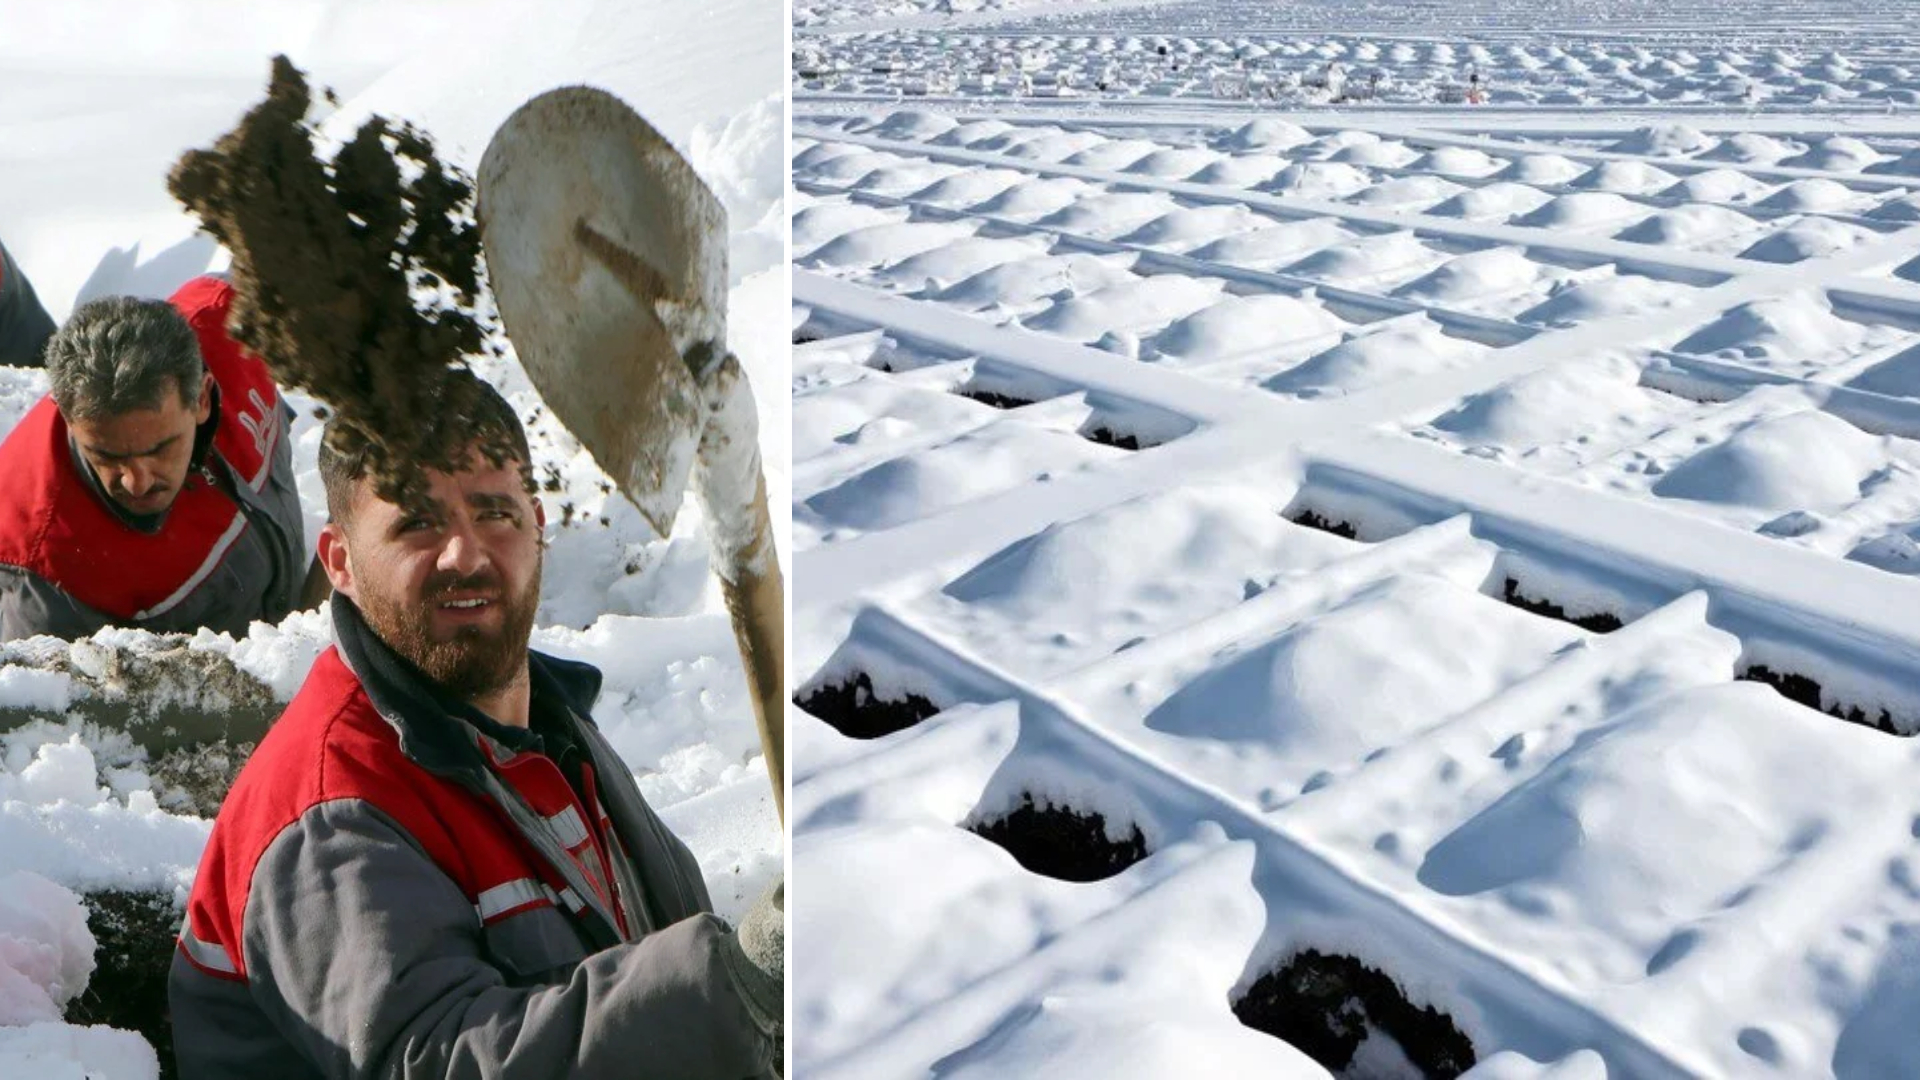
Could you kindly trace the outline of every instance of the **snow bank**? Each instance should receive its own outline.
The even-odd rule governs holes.
[[[1737,430],[1730,438],[1700,451],[1666,473],[1652,490],[1663,497],[1727,504],[1769,511],[1838,509],[1859,499],[1867,477],[1886,463],[1881,441],[1827,413],[1811,410],[1767,418]]]

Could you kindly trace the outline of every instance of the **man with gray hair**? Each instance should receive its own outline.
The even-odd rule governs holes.
[[[290,414],[262,360],[242,350],[225,330],[233,289],[219,277],[200,277],[163,302],[113,296],[84,304],[46,344],[44,354],[51,390],[0,444],[0,641],[46,633],[71,640],[110,625],[182,633],[206,628],[242,636],[254,619],[276,623],[295,607],[306,568],[301,510],[288,441]]]

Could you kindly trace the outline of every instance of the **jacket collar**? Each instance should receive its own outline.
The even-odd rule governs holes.
[[[469,703],[452,697],[416,666],[393,650],[371,628],[353,601],[336,591],[330,605],[337,646],[344,662],[360,681],[374,707],[397,732],[402,752],[428,771],[453,774],[486,768],[472,735],[499,725]],[[591,724],[590,711],[602,684],[602,674],[593,666],[528,650],[531,693],[543,701],[556,696],[578,723]]]

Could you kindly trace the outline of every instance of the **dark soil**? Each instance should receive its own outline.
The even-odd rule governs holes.
[[[1823,706],[1823,691],[1820,683],[1804,675],[1788,672],[1776,672],[1767,666],[1755,664],[1740,673],[1739,678],[1767,684],[1789,700],[1851,723],[1867,726],[1888,734],[1911,738],[1920,726],[1898,723],[1888,710],[1881,708],[1876,716],[1871,716],[1857,705],[1844,706],[1838,702],[1830,706]]]
[[[1131,451],[1138,451],[1141,447],[1138,438],[1130,434],[1118,434],[1105,427],[1097,427],[1089,431],[1083,432],[1083,436],[1093,442]]]
[[[169,896],[156,893],[110,890],[86,894],[88,925],[97,942],[96,967],[85,992],[67,1005],[65,1020],[77,1024],[101,1024],[137,1031],[154,1046],[159,1055],[161,1080],[169,1080],[175,1073],[167,993],[167,979],[182,914]]]
[[[169,189],[233,255],[232,280],[237,294],[229,328],[237,340],[267,361],[278,383],[310,391],[338,413],[330,441],[339,452],[364,461],[381,497],[411,505],[425,497],[424,467],[457,472],[475,442],[494,467],[517,457],[512,436],[482,403],[492,391],[464,368],[463,356],[480,352],[486,332],[471,312],[479,289],[481,251],[470,180],[438,161],[431,140],[414,128],[375,116],[326,164],[315,156],[314,129],[305,119],[312,98],[302,73],[283,56],[275,57],[266,97],[210,149],[189,151],[169,176]],[[411,293],[415,286],[448,286],[449,300],[418,309]]]
[[[882,700],[874,694],[871,678],[866,672],[856,672],[852,677],[842,682],[823,686],[802,698],[796,697],[795,702],[802,710],[828,723],[841,733],[851,738],[874,739],[911,727],[941,711],[941,707],[921,695],[909,693],[903,700]]]
[[[1080,813],[1064,806],[1037,806],[1029,793],[1018,808],[1003,817],[971,825],[968,830],[1008,851],[1024,869],[1050,877],[1075,882],[1090,882],[1113,877],[1149,855],[1144,838],[1136,825],[1127,840],[1116,842],[1108,837],[1105,818],[1097,813]]]
[[[1351,540],[1357,540],[1357,527],[1348,522],[1331,520],[1307,508],[1288,518],[1292,523],[1336,535]]]
[[[215,817],[227,794],[255,747],[252,741],[237,742],[223,738],[210,742],[173,750],[152,760],[148,769],[160,803],[174,813],[190,813],[209,818]]]
[[[1235,1015],[1247,1026],[1281,1039],[1336,1074],[1347,1067],[1372,1028],[1392,1037],[1425,1077],[1448,1078],[1460,1076],[1477,1062],[1472,1044],[1447,1015],[1429,1007],[1413,1005],[1392,978],[1350,956],[1325,954],[1309,949],[1293,955],[1282,967],[1261,977],[1232,1006]]]
[[[1509,577],[1504,580],[1502,598],[1507,604],[1541,616],[1572,624],[1593,632],[1605,634],[1620,629],[1624,624],[1618,617],[1604,612],[1570,617],[1565,609],[1546,600],[1528,597],[1520,594],[1517,579]]]
[[[1032,400],[1019,398],[984,390],[963,388],[956,391],[961,396],[984,403],[999,409],[1010,410],[1033,404]]]

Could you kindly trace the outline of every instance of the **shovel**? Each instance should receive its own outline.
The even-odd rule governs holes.
[[[669,535],[690,480],[707,513],[712,558],[735,631],[778,810],[784,820],[783,591],[759,455],[756,414],[746,375],[726,346],[727,228],[725,210],[681,154],[619,98],[598,89],[571,86],[541,94],[519,107],[494,134],[480,163],[478,217],[492,288],[504,326],[525,369],[549,406],[662,537]]]

